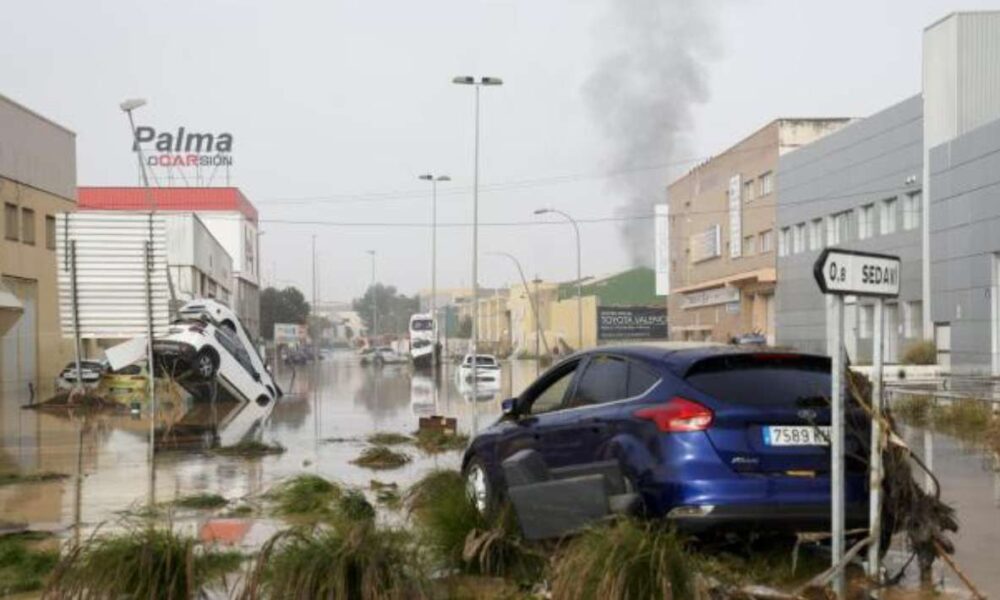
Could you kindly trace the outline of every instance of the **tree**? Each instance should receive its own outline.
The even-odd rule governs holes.
[[[273,339],[275,323],[286,323],[305,324],[310,314],[310,307],[301,291],[294,287],[287,287],[281,290],[272,287],[268,287],[262,291],[260,298],[260,313],[261,333],[264,338],[269,340]]]
[[[373,332],[373,295],[377,297],[378,309],[378,334],[401,335],[409,331],[409,318],[419,310],[419,298],[398,294],[395,286],[386,286],[380,283],[368,287],[363,297],[354,299],[352,303],[353,309],[358,312],[369,331]]]
[[[458,330],[454,337],[462,339],[466,339],[471,338],[472,330],[472,320],[471,316],[465,316],[459,321]]]

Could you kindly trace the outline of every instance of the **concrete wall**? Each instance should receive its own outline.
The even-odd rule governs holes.
[[[921,260],[920,227],[904,230],[903,198],[919,191],[922,168],[922,99],[915,96],[844,128],[796,151],[788,153],[779,160],[777,183],[778,194],[777,235],[779,239],[783,228],[806,224],[804,251],[777,257],[778,275],[776,317],[777,343],[817,353],[828,353],[828,330],[826,301],[819,291],[812,274],[812,266],[820,252],[811,248],[810,222],[822,218],[819,247],[827,246],[827,220],[836,213],[850,210],[846,234],[837,247],[901,255],[902,261],[901,303],[921,301]],[[871,360],[871,340],[854,330],[848,334],[855,340],[848,349],[857,363]],[[895,209],[896,233],[881,234],[881,202],[897,198]],[[871,237],[859,240],[858,207],[875,204]],[[911,339],[904,336],[903,309],[897,308],[901,320],[894,333],[896,354],[900,356]],[[847,320],[857,327],[858,316],[848,313]],[[911,329],[911,338],[920,337],[920,332]]]
[[[19,312],[14,319],[4,318],[7,333],[0,344],[0,365],[14,365],[15,377],[0,375],[0,390],[24,394],[11,402],[26,401],[28,384],[40,385],[42,394],[51,392],[53,378],[72,356],[72,344],[63,339],[60,328],[56,252],[47,239],[46,218],[76,209],[76,175],[75,134],[0,95],[0,275],[23,303],[31,302],[33,306],[28,317]],[[9,241],[4,234],[7,225],[4,207],[9,204],[16,207],[18,239]],[[23,239],[21,222],[26,210],[34,211],[33,244]],[[14,356],[26,351],[30,356]],[[8,321],[22,324],[12,326]]]
[[[931,186],[930,215],[930,235],[932,318],[936,324],[951,324],[951,370],[961,372],[1000,373],[997,343],[998,299],[998,258],[1000,249],[1000,120],[988,124],[931,149],[929,167]]]
[[[167,232],[167,258],[172,274],[176,278],[173,282],[175,292],[180,299],[189,300],[196,296],[210,293],[215,297],[226,302],[231,302],[232,272],[232,258],[196,215],[179,213],[166,216]]]

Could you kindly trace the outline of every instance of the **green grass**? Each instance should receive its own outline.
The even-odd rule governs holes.
[[[645,598],[685,599],[694,597],[693,577],[695,564],[686,551],[684,543],[673,530],[656,523],[646,523],[634,520],[621,520],[609,527],[595,527],[572,539],[558,554],[553,565],[550,579],[553,599],[618,600]]]
[[[406,444],[414,441],[409,436],[394,432],[377,432],[368,436],[367,442],[374,445],[381,445],[388,446]]]
[[[60,560],[46,586],[46,596],[72,598],[125,598],[166,599],[193,598],[202,587],[239,568],[243,558],[237,552],[218,552],[197,546],[195,538],[179,534],[171,529],[151,526],[130,527],[121,533],[94,536],[68,549]]]
[[[59,558],[58,550],[35,549],[29,544],[31,536],[12,535],[0,539],[0,596],[39,590],[44,586],[46,578],[58,562]]]
[[[359,457],[351,461],[353,464],[370,469],[380,470],[397,468],[409,463],[413,459],[405,453],[394,450],[386,446],[371,446],[364,449]]]
[[[537,550],[525,544],[518,533],[515,519],[510,511],[504,511],[493,523],[480,515],[468,497],[462,477],[458,472],[439,470],[428,474],[410,488],[406,499],[415,522],[420,542],[428,551],[437,567],[446,570],[456,570],[469,574],[505,577],[522,582],[538,581],[546,560]]]
[[[254,440],[247,440],[233,446],[216,448],[213,452],[225,456],[233,456],[251,458],[264,456],[281,454],[285,452],[286,448],[279,443],[270,444],[262,441]]]
[[[220,508],[227,505],[228,501],[219,494],[201,493],[182,497],[175,500],[173,504],[178,507],[183,508],[204,510],[202,509],[213,509]]]
[[[67,478],[66,474],[51,472],[39,472],[26,474],[16,473],[6,473],[0,474],[0,486],[27,483],[35,483],[59,480]]]
[[[268,493],[268,497],[274,504],[276,514],[283,516],[294,516],[318,518],[330,517],[334,509],[333,503],[341,497],[342,491],[339,486],[321,477],[310,474],[301,474],[284,481]]]
[[[336,502],[337,512],[339,516],[350,521],[366,521],[375,519],[375,509],[367,500],[362,492],[358,490],[352,489],[344,492]]]
[[[371,521],[338,526],[325,526],[309,529],[296,528],[276,534],[264,545],[247,578],[242,597],[246,599],[267,598],[350,598],[362,600],[376,600],[426,597],[426,580],[416,558],[419,554],[413,546],[411,537],[405,531],[377,528]]]
[[[793,564],[794,539],[763,538],[751,544],[747,544],[742,547],[700,548],[695,558],[700,572],[713,577],[726,584],[740,586],[751,584],[772,586],[785,589],[804,583],[829,567],[829,555],[817,550],[815,546],[805,545],[800,549],[797,564]]]
[[[454,433],[448,434],[441,430],[430,429],[415,433],[416,440],[415,444],[419,449],[428,454],[436,454],[451,451],[462,451],[468,446],[469,438],[466,434]]]

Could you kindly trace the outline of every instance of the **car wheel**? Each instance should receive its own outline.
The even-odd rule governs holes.
[[[258,406],[262,407],[266,407],[269,403],[270,402],[270,398],[266,395],[262,395],[257,398],[256,402]]]
[[[384,366],[385,360],[382,356],[379,355],[374,358],[374,364],[376,367],[380,367]]]
[[[206,348],[201,350],[197,355],[194,362],[194,368],[198,375],[201,379],[208,380],[215,376],[218,366],[218,358],[214,351]]]
[[[485,466],[478,458],[474,457],[467,464],[464,474],[466,492],[470,500],[480,515],[486,516],[494,514],[496,504],[493,487],[487,474]]]

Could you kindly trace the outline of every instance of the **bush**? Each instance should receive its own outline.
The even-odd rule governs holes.
[[[30,549],[24,536],[9,536],[0,539],[0,596],[39,590],[43,587],[46,578],[56,565],[59,559],[59,553],[55,550],[38,550]]]
[[[217,494],[203,493],[178,498],[174,501],[174,505],[181,508],[196,509],[209,509],[220,508],[228,504],[228,501],[223,497]]]
[[[609,527],[592,528],[571,541],[557,556],[552,572],[552,597],[556,599],[611,600],[645,598],[686,599],[694,596],[693,574],[695,565],[686,553],[684,544],[674,531],[658,523],[644,523],[633,520],[622,520]]]
[[[901,363],[907,365],[933,365],[937,363],[937,352],[934,342],[927,340],[911,343],[906,349],[901,359]]]
[[[121,598],[170,599],[193,598],[201,587],[238,567],[243,559],[239,553],[196,550],[196,539],[181,535],[170,529],[145,526],[140,528],[128,528],[122,533],[92,537],[79,544],[70,547],[55,569],[46,589],[45,597],[72,598]]]
[[[354,464],[366,468],[380,470],[398,468],[410,462],[411,460],[410,456],[405,453],[396,451],[386,446],[371,446],[364,449],[359,457],[351,461]]]
[[[904,422],[911,425],[921,427],[928,425],[932,416],[933,402],[930,396],[906,396],[892,403],[890,412]]]
[[[404,531],[380,529],[369,522],[306,530],[294,529],[275,534],[263,547],[247,579],[242,597],[247,600],[261,598],[348,598],[367,600],[425,597],[425,580],[415,558],[417,554],[408,535]]]
[[[321,517],[330,516],[333,511],[333,502],[341,497],[342,491],[339,486],[321,477],[310,474],[301,474],[284,482],[268,493],[268,497],[275,502],[277,514],[285,516],[306,516]]]

